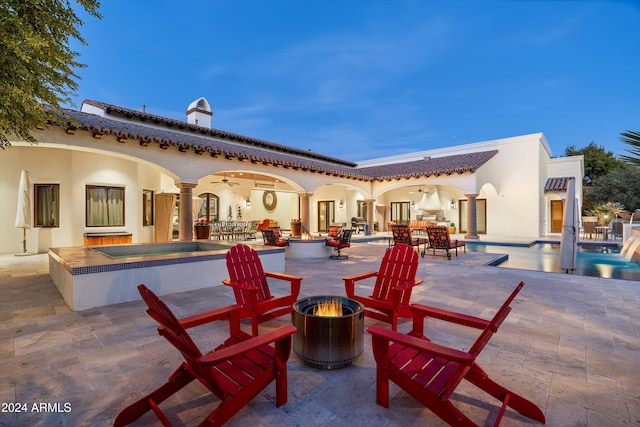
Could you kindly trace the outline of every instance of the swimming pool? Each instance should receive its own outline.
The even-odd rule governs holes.
[[[522,246],[496,245],[480,243],[473,243],[466,241],[467,250],[471,252],[477,252],[507,254],[509,259],[498,265],[499,267],[562,273],[565,272],[560,269],[560,245],[552,243],[538,243],[532,246]],[[575,274],[586,276],[640,281],[640,264],[633,260],[626,261],[620,254],[620,249],[616,247],[592,246],[578,246]]]

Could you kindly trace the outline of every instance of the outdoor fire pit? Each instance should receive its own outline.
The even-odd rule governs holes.
[[[357,301],[342,296],[314,296],[298,300],[293,304],[292,321],[297,330],[293,338],[293,351],[307,366],[323,369],[337,369],[351,365],[363,352],[364,318],[364,307]]]

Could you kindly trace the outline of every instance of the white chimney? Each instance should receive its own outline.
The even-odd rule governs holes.
[[[193,124],[207,128],[211,128],[211,119],[213,114],[211,111],[210,105],[204,97],[201,97],[190,104],[187,110],[187,121],[189,124]]]

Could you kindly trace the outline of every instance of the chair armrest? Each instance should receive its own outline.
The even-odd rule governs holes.
[[[366,272],[352,275],[343,277],[345,287],[345,291],[348,297],[353,298],[355,295],[355,282],[361,280],[377,276],[379,272],[375,271],[369,271],[371,272]]]
[[[416,316],[419,316],[420,318],[431,317],[458,324],[479,329],[484,329],[490,322],[487,320],[473,316],[433,307],[420,304],[412,304],[411,307],[414,313],[414,321]]]
[[[264,277],[277,279],[290,282],[291,297],[294,301],[297,300],[298,296],[300,292],[301,284],[303,277],[284,273],[272,272],[266,272]]]
[[[343,280],[348,281],[356,281],[365,279],[377,276],[378,275],[378,271],[371,271],[369,272],[359,273],[352,275],[343,277]]]
[[[297,328],[291,325],[286,325],[264,334],[259,335],[233,345],[207,354],[200,357],[197,361],[205,365],[213,365],[247,353],[260,347],[289,337],[294,334]]]
[[[265,272],[265,276],[277,279],[289,281],[291,282],[296,281],[300,281],[304,278],[303,277],[284,273],[274,272]]]
[[[416,279],[413,281],[409,281],[402,283],[398,285],[393,288],[395,290],[402,291],[407,290],[422,283],[423,283],[423,279]]]
[[[437,344],[424,339],[419,338],[378,326],[371,326],[366,330],[376,339],[380,339],[384,341],[396,343],[413,349],[454,361],[465,364],[470,364],[474,362],[475,358],[473,355],[459,350]]]
[[[221,282],[225,285],[247,291],[251,292],[255,292],[258,290],[253,286],[248,286],[247,284],[235,281],[231,281],[230,279],[225,279]]]
[[[230,317],[233,311],[239,308],[241,306],[235,305],[229,306],[213,310],[194,315],[189,316],[179,319],[180,324],[186,329],[198,326],[220,320],[229,320]]]

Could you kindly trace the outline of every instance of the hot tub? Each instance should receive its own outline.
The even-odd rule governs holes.
[[[227,277],[225,255],[230,246],[213,243],[199,242],[172,242],[168,243],[121,245],[114,246],[49,248],[49,273],[68,306],[75,311],[136,300],[140,299],[136,285],[143,283],[158,295],[163,295],[221,285],[221,281]],[[284,272],[284,248],[256,247],[265,271]]]

